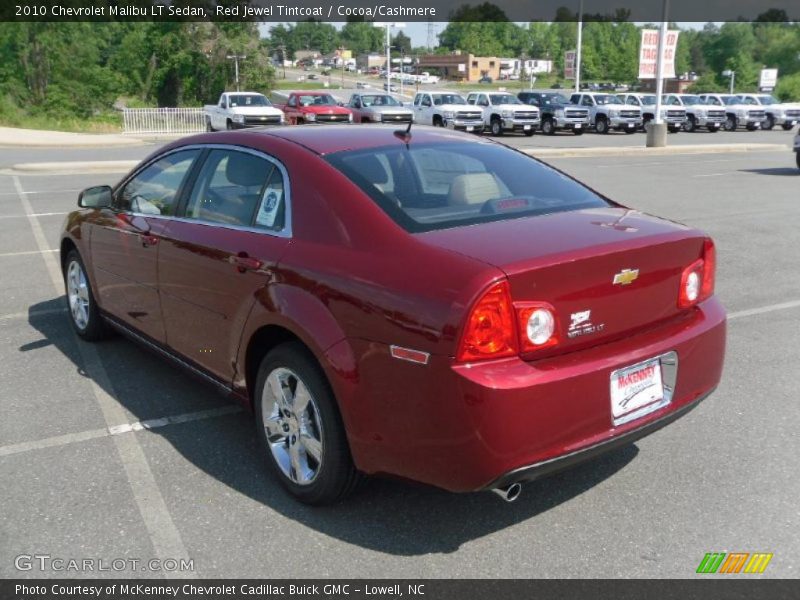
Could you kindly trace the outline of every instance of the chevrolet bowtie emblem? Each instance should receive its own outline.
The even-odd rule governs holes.
[[[629,285],[638,278],[639,274],[639,269],[624,269],[618,273],[614,275],[613,282],[614,285]]]

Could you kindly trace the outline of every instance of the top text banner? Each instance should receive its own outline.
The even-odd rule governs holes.
[[[274,0],[4,0],[0,6],[0,21],[12,22],[61,21],[224,21],[286,22],[312,19],[331,22],[342,22],[355,18],[378,22],[421,21],[445,22],[453,20],[478,22],[497,21],[527,22],[532,21],[577,21],[577,0],[499,0],[489,3],[480,2],[466,3],[462,0]],[[746,20],[793,21],[800,20],[800,1],[790,0],[670,0],[668,18],[672,21],[712,22]],[[634,22],[656,22],[662,19],[662,0],[584,0],[584,20],[626,20]]]

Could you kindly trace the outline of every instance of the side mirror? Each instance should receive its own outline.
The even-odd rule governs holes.
[[[96,209],[108,207],[112,204],[112,188],[106,185],[87,188],[80,192],[78,199],[78,206],[82,208],[94,208]]]

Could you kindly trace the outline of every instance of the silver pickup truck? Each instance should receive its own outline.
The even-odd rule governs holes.
[[[711,105],[707,105],[699,96],[691,94],[666,94],[664,97],[664,103],[668,105],[682,106],[686,112],[686,119],[684,123],[684,130],[688,132],[695,132],[699,128],[704,127],[710,132],[718,132],[726,120],[726,112],[722,107]]]
[[[412,106],[415,117],[415,122],[426,125],[439,126],[468,132],[481,133],[484,129],[483,111],[476,107],[469,105],[463,97],[453,92],[423,92],[416,93]]]
[[[614,129],[630,134],[635,133],[643,124],[642,112],[640,107],[626,105],[618,95],[602,93],[574,93],[569,100],[573,104],[589,108],[591,123],[597,133],[605,134]]]
[[[270,125],[280,125],[284,123],[284,112],[274,106],[264,95],[256,92],[226,92],[221,94],[217,104],[205,106],[206,130],[209,131],[237,129]]]

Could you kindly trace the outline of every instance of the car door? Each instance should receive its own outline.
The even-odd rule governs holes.
[[[161,236],[175,210],[183,187],[200,153],[200,149],[187,149],[166,154],[150,162],[119,186],[115,191],[111,208],[102,210],[91,232],[90,245],[96,290],[100,304],[104,310],[156,341],[163,342],[165,338],[157,285],[157,259],[160,247]]]
[[[180,218],[169,223],[159,254],[159,286],[168,346],[227,383],[231,381],[241,330],[255,299],[256,293],[271,282],[273,270],[290,241],[291,225],[289,178],[284,167],[276,160],[263,154],[239,148],[217,146],[209,148],[182,203]]]

